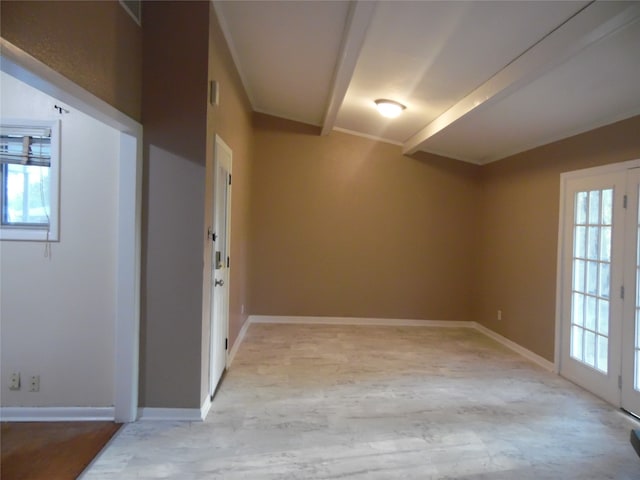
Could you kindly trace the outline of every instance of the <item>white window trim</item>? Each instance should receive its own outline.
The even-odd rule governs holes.
[[[46,241],[55,242],[59,241],[60,179],[60,120],[31,120],[8,118],[2,118],[2,123],[6,125],[18,125],[26,127],[43,127],[51,129],[51,154],[49,178],[50,178],[50,192],[51,196],[50,201],[49,224],[49,228],[31,227],[23,227],[0,225],[0,240],[25,241]]]

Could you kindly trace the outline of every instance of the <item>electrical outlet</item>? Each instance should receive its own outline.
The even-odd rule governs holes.
[[[498,309],[500,310],[497,310],[497,319],[498,321],[502,320],[502,310]]]
[[[10,377],[10,387],[9,385],[10,390],[20,390],[20,374],[21,373],[17,372],[16,373],[12,373]]]
[[[241,314],[244,314],[245,312],[245,306],[243,303],[241,306]]]
[[[30,377],[30,384],[29,391],[32,392],[38,392],[40,388],[40,379],[39,375],[35,375]]]

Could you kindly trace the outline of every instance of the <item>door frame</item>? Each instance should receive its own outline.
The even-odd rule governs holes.
[[[118,422],[132,422],[138,418],[140,294],[141,256],[142,150],[142,125],[6,40],[0,37],[0,69],[29,85],[96,119],[120,132],[119,139],[117,218],[116,257],[116,303],[114,363],[114,420]]]
[[[213,282],[214,270],[211,269],[215,255],[215,245],[212,248],[212,258],[209,267],[210,302],[209,349],[209,400],[211,401],[221,379],[214,386],[213,375],[214,349],[214,329],[215,301],[215,296],[213,292]],[[214,191],[212,197],[212,231],[216,227],[216,213],[217,207],[216,203],[217,193],[215,190],[217,182],[218,157],[216,154],[217,149],[220,148],[226,151],[229,157],[229,166],[228,171],[230,176],[232,174],[233,160],[233,151],[225,141],[217,134],[215,133],[213,151],[214,158],[213,165],[214,170],[213,181]],[[230,187],[227,192],[226,213],[227,223],[225,243],[226,245],[227,256],[231,257],[231,208],[232,192]],[[230,272],[231,268],[229,263],[227,278],[227,299],[226,297],[227,308],[224,327],[225,334],[228,340],[229,324],[230,280]],[[229,362],[229,348],[227,347],[225,354],[225,370]]]
[[[625,246],[624,259],[634,258],[635,262],[628,262],[624,265],[623,280],[625,291],[625,298],[630,299],[635,298],[638,293],[638,289],[636,272],[640,258],[636,257],[638,250],[639,222],[640,208],[639,202],[640,198],[640,168],[636,168],[627,172],[627,183],[626,188],[628,215],[625,222]],[[636,349],[636,316],[637,300],[635,301],[626,301],[623,307],[623,318],[629,320],[623,324],[622,336],[622,360],[621,373],[623,381],[620,387],[621,407],[636,416],[640,414],[640,395],[635,389],[636,370],[640,365],[636,365],[635,353]],[[630,216],[629,212],[635,214]]]
[[[567,276],[572,274],[565,271],[565,256],[572,252],[566,252],[565,247],[567,236],[572,233],[565,230],[567,208],[572,199],[567,195],[568,183],[572,180],[623,172],[633,168],[640,168],[640,159],[628,161],[562,173],[560,179],[559,218],[556,275],[556,293],[554,370],[555,374],[560,374],[562,365],[563,323],[564,300],[563,289]]]

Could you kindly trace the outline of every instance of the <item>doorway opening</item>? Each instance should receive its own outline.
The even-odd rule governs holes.
[[[118,151],[117,168],[116,230],[114,234],[116,247],[115,276],[114,356],[113,361],[114,380],[113,407],[106,412],[97,408],[41,409],[37,412],[39,420],[114,420],[118,422],[131,422],[136,420],[138,408],[139,313],[140,309],[141,224],[142,158],[142,125],[84,89],[4,39],[0,39],[0,69],[13,77],[116,130],[118,134]]]

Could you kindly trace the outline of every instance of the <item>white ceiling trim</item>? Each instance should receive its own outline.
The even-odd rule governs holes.
[[[222,31],[237,71],[239,75],[246,94],[253,109],[255,109],[255,95],[254,95],[249,82],[247,81],[247,77],[243,70],[241,62],[225,17],[219,2],[212,0],[212,3],[217,16],[220,27]]]
[[[398,146],[404,145],[400,142],[364,133],[339,127],[334,127],[333,130],[339,132],[351,135],[365,138],[376,141],[390,144]]]
[[[377,3],[373,1],[360,0],[350,3],[348,15],[343,36],[343,40],[334,75],[332,87],[324,117],[321,135],[326,135],[333,129],[338,114],[353,76],[358,59]]]
[[[601,40],[621,28],[640,18],[640,5],[608,2],[594,2],[583,9],[534,45],[496,74],[437,118],[404,142],[403,153],[410,154],[422,149],[428,150],[426,144],[429,139],[475,109],[495,103],[548,71],[590,45]]]

